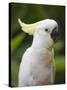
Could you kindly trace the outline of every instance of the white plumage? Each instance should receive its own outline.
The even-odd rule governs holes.
[[[37,22],[33,24],[31,24],[31,28],[29,24],[27,25],[26,23],[24,26],[20,19],[18,20],[20,25],[21,26],[23,31],[31,35],[33,35],[33,41],[31,47],[28,48],[25,52],[22,58],[19,70],[19,77],[18,82],[19,80],[19,86],[27,86],[42,85],[52,84],[54,83],[55,75],[55,70],[54,55],[54,51],[53,49],[54,41],[56,38],[55,34],[56,35],[58,34],[56,34],[58,31],[58,25],[56,21],[49,19],[44,20]]]

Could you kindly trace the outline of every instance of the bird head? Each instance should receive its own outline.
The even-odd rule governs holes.
[[[46,20],[38,21],[38,22],[32,24],[26,24],[22,22],[19,18],[18,21],[23,31],[29,34],[29,35],[33,35],[35,39],[37,39],[35,40],[36,42],[38,42],[39,41],[40,43],[41,41],[44,42],[43,44],[45,43],[45,45],[47,45],[49,47],[51,47],[56,42],[59,33],[58,33],[58,23],[55,20],[52,20],[52,19],[45,19]],[[36,40],[38,40],[38,41],[36,41]],[[35,37],[36,37],[36,38]],[[38,40],[39,39],[39,40]]]

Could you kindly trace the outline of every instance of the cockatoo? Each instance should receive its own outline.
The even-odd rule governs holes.
[[[19,18],[18,20],[19,24],[24,32],[30,34],[28,35],[33,35],[33,40],[32,44],[26,51],[23,55],[20,65],[19,72],[19,87],[26,86],[30,86],[43,85],[47,85],[54,84],[55,77],[55,73],[56,67],[55,69],[54,54],[54,48],[53,50],[54,43],[55,43],[58,36],[58,24],[55,20],[51,19],[47,19],[31,24],[27,24],[23,23]]]

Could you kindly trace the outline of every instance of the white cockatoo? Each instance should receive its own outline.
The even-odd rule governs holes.
[[[23,23],[19,18],[18,21],[22,29],[22,31],[25,31],[23,32],[30,34],[28,35],[33,35],[33,41],[31,46],[27,49],[22,58],[19,71],[19,86],[28,86],[43,85],[47,85],[54,84],[55,76],[55,69],[56,71],[55,67],[54,58],[54,53],[53,46],[55,42],[58,35],[58,25],[56,21],[51,19],[47,19],[31,24],[27,24]]]

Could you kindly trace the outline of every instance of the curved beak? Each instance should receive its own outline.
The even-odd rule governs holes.
[[[52,38],[54,42],[56,42],[59,36],[59,31],[53,30],[51,34],[51,38]]]

